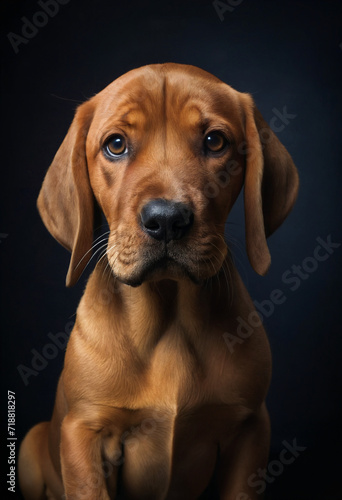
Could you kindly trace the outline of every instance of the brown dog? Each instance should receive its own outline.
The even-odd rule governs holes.
[[[19,462],[20,484],[26,500],[61,499],[107,500],[117,498],[118,492],[126,499],[197,499],[214,477],[222,500],[253,499],[259,497],[250,477],[267,464],[269,441],[269,420],[264,401],[270,381],[271,359],[268,341],[260,323],[250,336],[228,350],[224,334],[235,334],[242,318],[247,321],[255,308],[231,260],[223,235],[226,219],[244,183],[247,252],[252,266],[260,274],[266,273],[271,259],[265,239],[282,223],[295,202],[299,177],[290,156],[260,115],[250,95],[237,92],[207,72],[191,66],[164,64],[143,67],[125,74],[79,108],[66,137],[46,175],[38,200],[40,215],[51,234],[72,253],[66,286],[74,285],[91,256],[95,207],[101,207],[109,226],[108,247],[90,277],[77,312],[77,320],[69,341],[51,422],[40,423],[28,432],[21,446]],[[102,240],[93,246],[105,245]]]

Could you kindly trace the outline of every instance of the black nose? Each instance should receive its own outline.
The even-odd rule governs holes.
[[[189,230],[193,223],[194,216],[190,207],[180,202],[176,202],[162,199],[154,199],[147,203],[141,210],[141,224],[144,231],[150,236],[158,240],[164,240],[168,242],[172,240],[177,240],[183,237]]]

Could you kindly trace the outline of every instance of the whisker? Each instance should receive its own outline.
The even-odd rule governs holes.
[[[110,231],[107,231],[107,232],[101,235],[95,239],[90,249],[85,253],[76,266],[75,269],[77,269],[77,268],[88,254],[94,250],[96,246],[100,244],[106,242],[107,244],[107,239],[104,237],[111,232]],[[98,241],[99,239],[102,238],[102,240]],[[96,243],[95,243],[96,241],[98,242]]]
[[[107,260],[107,262],[102,274],[103,277],[106,272],[107,272],[107,268],[109,270],[108,277],[108,281],[110,277],[110,275],[112,275],[117,279],[113,270],[116,262],[119,257],[119,253],[118,253],[113,263],[111,264],[108,257]],[[107,254],[107,258],[110,254],[110,252],[115,248],[116,244],[115,242],[111,247],[107,249],[107,250],[101,258],[100,258],[98,264]]]
[[[107,245],[107,240],[105,244],[104,244],[100,247],[93,253],[91,257],[87,263],[85,267],[86,270],[89,265],[90,265],[91,261],[95,258],[97,254],[106,249]]]
[[[227,256],[212,242],[209,243],[220,253],[223,258],[224,258]],[[226,245],[226,243],[221,235],[218,235],[222,240],[225,245]]]
[[[245,253],[243,244],[238,240],[234,238],[231,236],[230,236],[225,239],[226,243],[228,243],[230,247],[233,247],[237,249],[243,256]]]

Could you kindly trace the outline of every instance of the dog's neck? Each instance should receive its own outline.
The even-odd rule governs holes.
[[[88,282],[86,290],[79,307],[86,314],[78,314],[78,318],[87,318],[87,323],[80,325],[83,333],[88,332],[88,339],[97,338],[97,342],[102,341],[107,350],[115,349],[115,339],[122,335],[136,348],[138,355],[143,358],[151,353],[162,337],[172,328],[184,333],[191,343],[199,340],[201,333],[207,329],[215,317],[215,323],[219,324],[223,310],[226,314],[230,306],[231,300],[230,290],[233,268],[227,260],[218,274],[200,284],[194,284],[191,280],[187,279],[177,281],[169,280],[163,280],[155,282],[146,282],[135,288],[121,283],[112,276],[104,272],[101,266],[96,267]],[[96,328],[96,335],[89,329]]]

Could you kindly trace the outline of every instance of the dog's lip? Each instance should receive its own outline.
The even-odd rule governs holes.
[[[165,275],[168,275],[171,280],[173,276],[179,276],[179,272],[171,272],[174,271],[180,271],[181,274],[187,277],[196,284],[200,282],[187,267],[176,259],[167,255],[161,257],[149,260],[134,277],[121,277],[117,276],[118,281],[133,287],[137,287],[146,281],[153,280],[153,275],[161,271],[160,279],[165,279],[163,271],[165,271]]]

